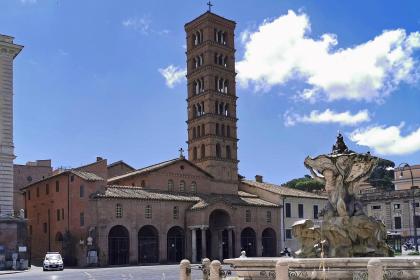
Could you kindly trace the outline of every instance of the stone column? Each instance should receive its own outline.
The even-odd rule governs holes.
[[[368,280],[383,280],[384,273],[383,268],[383,267],[380,260],[378,259],[370,259],[367,266],[368,274]]]
[[[201,241],[202,257],[203,259],[207,257],[207,246],[206,233],[207,227],[203,226],[202,228],[201,226]]]
[[[13,43],[13,37],[0,34],[0,119],[0,194],[0,216],[6,216],[13,215],[13,192],[14,188],[13,179],[13,161],[15,157],[14,155],[13,132],[13,59],[19,54],[23,47]]]
[[[191,228],[191,232],[192,236],[191,240],[192,248],[192,261],[193,263],[197,262],[197,248],[196,231],[198,229],[194,228]]]
[[[215,260],[211,262],[210,267],[210,280],[221,280],[220,274],[221,262],[217,260]]]
[[[279,280],[288,280],[289,278],[288,272],[289,268],[288,261],[286,260],[278,260],[275,267],[276,278],[274,279]]]
[[[185,259],[181,261],[180,266],[180,280],[191,280],[191,265],[189,261]]]
[[[233,256],[233,243],[232,245],[233,241],[232,235],[233,233],[232,228],[229,228],[228,231],[228,258],[232,258]]]
[[[222,230],[218,230],[217,232],[218,240],[218,256],[219,260],[223,260],[223,232]]]

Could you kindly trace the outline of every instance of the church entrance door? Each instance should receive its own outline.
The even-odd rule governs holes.
[[[262,243],[263,247],[262,256],[265,257],[273,257],[277,255],[276,253],[277,249],[276,242],[276,235],[275,231],[271,228],[266,228],[262,233]]]

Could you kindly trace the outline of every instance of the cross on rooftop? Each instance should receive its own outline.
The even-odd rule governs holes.
[[[183,157],[184,157],[183,153],[184,151],[182,147],[179,149],[181,159]]]
[[[213,5],[210,0],[207,4],[209,6],[208,11],[211,12],[211,8]]]

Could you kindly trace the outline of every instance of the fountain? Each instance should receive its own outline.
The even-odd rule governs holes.
[[[321,225],[316,225],[310,220],[302,220],[295,223],[292,228],[293,233],[300,243],[300,249],[294,252],[294,258],[240,258],[223,260],[225,264],[230,264],[235,272],[239,279],[274,279],[278,280],[297,279],[373,280],[392,279],[420,279],[420,258],[415,256],[393,257],[394,253],[386,243],[386,229],[384,224],[365,214],[362,205],[357,196],[359,185],[368,178],[378,162],[378,158],[373,156],[369,153],[362,154],[349,150],[344,141],[343,136],[339,134],[331,153],[320,155],[314,158],[307,157],[304,162],[314,178],[324,183],[329,202],[327,208],[323,212]],[[222,279],[218,275],[210,273],[210,279]],[[219,274],[223,275],[223,268]]]

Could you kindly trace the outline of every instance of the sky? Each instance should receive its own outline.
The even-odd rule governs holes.
[[[290,0],[214,0],[212,11],[237,23],[235,35],[237,82],[238,143],[239,173],[249,179],[260,173],[266,181],[280,184],[308,173],[303,164],[304,158],[330,152],[338,131],[342,133],[349,147],[354,151],[367,152],[399,163],[420,164],[420,2],[416,0],[398,1],[357,0],[347,1],[323,0],[316,1]],[[207,11],[206,0],[163,1],[59,0],[0,0],[0,33],[15,37],[15,43],[26,46],[14,63],[14,136],[16,164],[38,159],[52,159],[54,167],[74,167],[94,161],[99,155],[111,162],[122,160],[137,168],[177,157],[179,147],[187,148],[187,114],[185,69],[186,65],[184,24]]]

